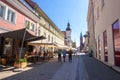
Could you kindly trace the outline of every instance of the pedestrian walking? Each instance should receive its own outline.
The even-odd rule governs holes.
[[[61,56],[62,50],[60,49],[59,48],[57,54],[58,52],[58,62],[62,61],[61,60]]]
[[[68,52],[69,63],[70,62],[72,62],[72,55],[73,51],[70,49]]]
[[[74,53],[77,57],[77,50],[75,50]]]
[[[62,54],[63,52],[63,59],[65,63],[66,60],[66,50],[63,50]]]

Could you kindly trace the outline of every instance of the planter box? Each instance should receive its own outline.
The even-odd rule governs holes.
[[[27,66],[27,62],[24,62],[20,63],[20,68],[26,68]],[[15,68],[19,68],[19,63],[18,62],[14,62],[14,66]]]
[[[27,62],[23,62],[21,63],[20,64],[21,69],[22,68],[26,68],[27,66]]]

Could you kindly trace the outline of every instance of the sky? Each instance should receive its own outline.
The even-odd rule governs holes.
[[[80,35],[81,31],[83,35],[86,33],[87,29],[87,20],[88,4],[88,0],[34,0],[32,1],[36,2],[39,6],[46,14],[55,24],[61,31],[65,31],[67,26],[68,21],[69,22],[71,26],[70,27],[72,31],[71,36],[73,41],[76,41],[76,45],[79,46],[80,42]]]

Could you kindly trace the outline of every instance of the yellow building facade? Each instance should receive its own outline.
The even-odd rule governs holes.
[[[35,8],[36,6],[36,11],[39,15],[40,20],[38,24],[39,24],[39,26],[37,30],[38,32],[38,36],[44,36],[46,39],[41,40],[33,42],[33,46],[35,42],[37,46],[39,46],[38,50],[39,49],[42,47],[42,51],[44,48],[44,50],[51,51],[55,51],[55,48],[58,48],[59,44],[60,45],[64,46],[64,36],[62,32],[60,30],[54,23],[43,11],[36,3]]]

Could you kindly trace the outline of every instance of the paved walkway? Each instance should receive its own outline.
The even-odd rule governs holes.
[[[76,78],[75,80],[88,80],[88,75],[86,71],[85,66],[84,64],[81,56],[79,56],[78,61],[77,71]]]
[[[59,63],[58,64],[57,59],[53,59],[53,60],[48,61],[50,62],[42,63],[37,63],[30,66],[22,70],[24,71],[20,72],[14,72],[11,70],[0,72],[0,79],[5,80],[48,80],[52,78],[53,76],[57,71],[58,69],[59,71],[59,69],[63,64],[64,63]]]
[[[84,55],[81,56],[84,63],[83,65],[85,65],[86,71],[88,75],[88,80],[120,80],[120,73],[117,72],[106,65],[99,61],[94,58]]]
[[[72,63],[68,62],[68,58],[66,62],[59,62],[58,64],[57,59],[49,60],[51,61],[41,64],[43,63],[39,63],[32,65],[25,69],[21,72],[12,72],[11,69],[7,71],[4,71],[0,72],[0,79],[5,80],[120,80],[120,73],[117,72],[113,70],[107,66],[105,65],[101,62],[91,57],[89,57],[86,55],[82,55],[78,56],[73,56],[73,60]]]
[[[65,62],[63,66],[58,70],[52,79],[49,80],[88,80],[88,76],[86,70],[82,59],[81,56],[73,56],[73,58],[72,63],[68,62]]]
[[[63,66],[59,69],[53,77],[53,78],[49,80],[75,80],[76,76],[77,67],[78,59],[77,57],[73,57],[72,63],[67,61],[65,62],[64,62]]]
[[[120,73],[119,73],[107,66],[101,62],[97,60],[92,57],[90,57],[86,55],[81,55],[78,57],[73,57],[73,63],[70,64],[69,62],[64,63],[64,64],[56,73],[52,79],[49,80],[120,80]]]

